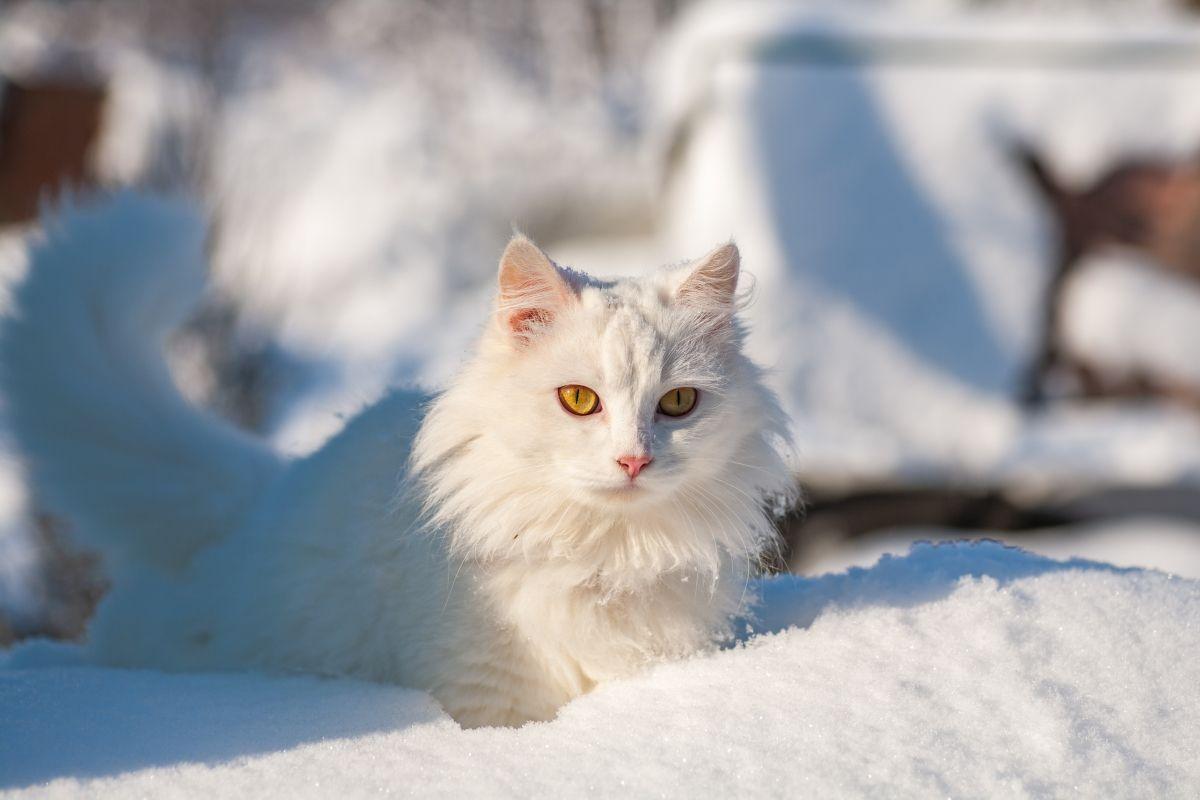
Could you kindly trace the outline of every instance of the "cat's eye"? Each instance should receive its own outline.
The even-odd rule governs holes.
[[[558,395],[560,402],[565,409],[572,414],[580,416],[589,415],[599,410],[599,397],[594,391],[587,387],[580,385],[566,385],[558,389]]]
[[[672,417],[680,417],[689,413],[696,405],[698,394],[696,389],[689,387],[678,387],[667,392],[660,398],[658,409],[662,414]]]

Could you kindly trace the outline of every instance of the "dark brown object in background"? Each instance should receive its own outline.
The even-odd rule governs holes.
[[[828,553],[840,550],[849,542],[872,536],[882,530],[905,528],[915,529],[928,528],[932,537],[944,530],[1010,532],[1049,528],[1077,521],[1076,514],[1041,503],[1026,504],[1009,495],[1000,487],[944,487],[909,485],[855,487],[843,490],[807,485],[805,508],[782,522],[781,531],[785,543],[784,558],[787,571],[805,574]]]
[[[1085,254],[1116,246],[1137,250],[1164,271],[1195,281],[1200,292],[1200,159],[1181,161],[1130,159],[1119,164],[1086,189],[1074,190],[1061,183],[1045,160],[1030,146],[1018,145],[1015,155],[1049,204],[1058,228],[1058,250],[1044,305],[1040,348],[1026,381],[1023,399],[1032,404],[1043,402],[1046,378],[1055,368],[1066,367],[1079,380],[1085,395],[1113,397],[1164,397],[1200,407],[1200,388],[1175,385],[1164,376],[1138,375],[1109,376],[1101,365],[1082,363],[1062,351],[1057,338],[1066,280]]]
[[[34,515],[40,566],[39,588],[42,595],[39,604],[42,613],[39,629],[21,632],[22,636],[40,636],[55,639],[76,640],[83,636],[87,623],[101,598],[109,587],[96,554],[81,550],[71,543],[65,530],[66,524],[60,519],[48,514],[39,513]]]
[[[99,559],[95,554],[82,551],[70,543],[65,524],[61,519],[42,513],[32,513],[29,521],[37,554],[37,567],[28,577],[25,602],[20,608],[0,609],[0,647],[30,637],[42,637],[61,640],[76,640],[82,638],[88,620],[108,587]]]
[[[7,83],[0,98],[0,224],[24,223],[36,219],[42,194],[57,192],[64,185],[77,187],[90,186],[94,180],[89,158],[100,133],[105,99],[105,89],[95,85],[56,83],[25,84]]]
[[[52,196],[63,187],[86,187],[94,184],[90,158],[101,128],[106,93],[101,87],[84,83],[44,83],[31,84],[9,83],[0,87],[0,225],[22,224],[36,219],[42,197]],[[30,636],[46,636],[57,639],[74,639],[82,636],[85,624],[106,587],[96,557],[67,546],[59,529],[61,523],[47,515],[37,515],[34,521],[39,557],[39,574],[35,577],[38,612],[31,620],[0,620],[0,643]]]
[[[932,539],[960,539],[1001,538],[1017,545],[1050,530],[1067,534],[1081,524],[1148,516],[1200,523],[1200,490],[1187,482],[1156,486],[1132,485],[1099,485],[1058,491],[1036,497],[1001,484],[972,486],[890,485],[845,487],[806,485],[806,510],[782,521],[781,531],[785,544],[783,559],[789,571],[806,574],[823,564],[825,555],[843,550],[849,543],[869,540],[885,531]]]

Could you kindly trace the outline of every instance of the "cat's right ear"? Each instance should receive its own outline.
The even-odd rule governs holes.
[[[732,241],[711,251],[693,264],[682,282],[676,290],[676,298],[681,304],[709,313],[715,318],[730,318],[735,310],[736,300],[735,296],[740,272],[740,251]]]
[[[497,320],[501,327],[523,343],[551,324],[556,316],[574,297],[574,293],[566,278],[546,255],[533,242],[519,234],[511,239],[500,260],[498,280]]]

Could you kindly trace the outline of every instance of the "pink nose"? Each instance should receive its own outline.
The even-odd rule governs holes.
[[[625,455],[616,459],[618,464],[624,469],[631,479],[636,478],[641,471],[653,461],[653,457],[646,455]]]

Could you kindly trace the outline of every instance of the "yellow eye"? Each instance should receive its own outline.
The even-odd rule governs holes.
[[[599,410],[599,397],[592,389],[580,385],[569,385],[558,388],[559,399],[563,407],[573,415],[584,416],[594,413]]]
[[[697,390],[690,387],[681,387],[670,390],[661,397],[657,408],[662,414],[673,417],[679,417],[687,414],[695,407],[698,396]]]

